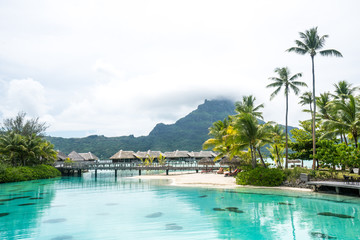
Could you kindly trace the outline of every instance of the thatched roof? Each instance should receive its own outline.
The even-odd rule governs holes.
[[[57,153],[57,160],[60,161],[64,161],[69,157],[67,155],[62,152],[58,150]]]
[[[141,159],[145,159],[149,157],[157,158],[161,155],[165,155],[162,152],[158,151],[154,151],[148,150],[147,152],[143,152],[139,151],[135,153],[135,155],[136,157]]]
[[[130,159],[136,159],[135,152],[131,151],[126,151],[120,150],[111,157],[110,158],[111,160]]]
[[[73,161],[85,161],[85,160],[81,155],[74,151],[70,152],[72,153],[69,153],[68,157]]]
[[[79,153],[79,155],[83,157],[86,161],[92,161],[99,160],[99,158],[97,156],[90,152],[86,153]]]
[[[301,160],[299,159],[288,159],[288,163],[301,163]]]
[[[208,158],[203,158],[197,163],[200,165],[215,165],[214,161],[212,159]]]
[[[191,152],[190,155],[191,157],[196,158],[215,158],[217,156],[214,152],[210,151],[201,151],[199,152]]]
[[[183,151],[175,150],[177,151],[169,152],[165,152],[164,154],[166,158],[188,158],[190,157],[190,153],[187,151]]]
[[[226,157],[224,158],[220,161],[221,166],[222,165],[238,166],[242,163],[240,159],[236,157],[235,157],[231,159],[228,157]]]

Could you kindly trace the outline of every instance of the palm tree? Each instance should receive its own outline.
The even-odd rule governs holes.
[[[302,106],[307,105],[309,105],[309,109],[311,110],[302,110],[305,112],[311,111],[310,112],[312,116],[312,109],[313,97],[311,92],[309,91],[305,92],[300,96],[301,101],[300,99],[299,105],[300,103]]]
[[[333,101],[330,105],[338,114],[338,119],[329,119],[324,121],[324,123],[328,123],[333,127],[338,129],[341,131],[347,131],[352,136],[356,149],[358,145],[358,137],[360,133],[360,101],[351,95],[350,95],[347,100],[337,100]]]
[[[356,87],[352,87],[352,84],[349,84],[347,81],[343,80],[344,81],[339,81],[339,83],[338,84],[334,84],[335,90],[335,94],[331,95],[336,99],[344,99],[348,98],[349,95],[352,95],[360,88]]]
[[[284,68],[276,68],[274,73],[278,73],[279,77],[270,77],[269,79],[273,81],[275,81],[267,86],[267,88],[274,87],[276,88],[274,92],[271,95],[270,99],[272,99],[278,94],[282,87],[284,87],[284,89],[286,100],[286,120],[285,118],[286,144],[285,146],[286,150],[286,157],[285,168],[288,168],[288,128],[287,130],[288,124],[288,96],[290,92],[291,88],[297,96],[300,91],[298,87],[302,86],[307,87],[307,85],[303,82],[297,81],[295,80],[299,78],[303,75],[300,73],[298,73],[292,76],[291,75],[290,70],[286,67],[282,67]]]
[[[293,47],[286,50],[289,52],[294,52],[303,55],[310,54],[312,62],[312,67],[313,89],[313,104],[314,108],[313,121],[313,127],[312,131],[313,135],[313,156],[315,156],[316,150],[315,129],[316,102],[315,95],[315,77],[314,58],[317,53],[323,56],[331,56],[342,57],[342,54],[338,51],[334,49],[320,50],[324,47],[326,38],[328,38],[328,35],[319,36],[317,30],[317,26],[308,30],[306,30],[305,33],[299,32],[301,40],[295,40],[296,47]],[[315,169],[315,157],[313,158],[313,169]]]
[[[263,119],[262,112],[260,112],[258,111],[262,108],[264,108],[264,104],[259,104],[261,105],[255,106],[255,104],[256,98],[251,95],[247,96],[243,96],[243,100],[240,102],[236,102],[235,105],[235,110],[238,114],[245,113],[249,113],[255,116],[255,117]]]
[[[215,160],[219,159],[230,154],[231,146],[228,139],[232,132],[232,128],[231,123],[232,121],[230,117],[227,118],[225,118],[222,122],[221,120],[214,122],[212,126],[209,129],[209,134],[213,137],[204,142],[203,147],[205,149],[211,148],[215,151],[219,153],[216,158]]]
[[[265,142],[270,142],[272,136],[270,130],[269,132],[270,124],[268,123],[260,125],[257,120],[255,116],[249,113],[244,113],[237,117],[234,121],[234,126],[235,132],[233,140],[233,148],[239,150],[246,148],[250,148],[253,168],[255,168],[257,163],[256,160],[256,152],[257,148],[261,145],[260,141]]]
[[[273,138],[272,136],[273,141],[271,145],[272,149],[273,148],[277,158],[277,161],[275,161],[277,165],[277,167],[280,167],[281,165],[281,161],[280,157],[282,149],[284,149],[283,143],[286,141],[286,137],[282,127],[279,125],[277,124],[271,128],[272,132]]]

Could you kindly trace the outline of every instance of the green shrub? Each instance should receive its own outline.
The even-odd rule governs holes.
[[[25,181],[40,179],[44,179],[57,177],[61,176],[61,173],[55,168],[51,166],[42,164],[44,165],[40,165],[32,167],[5,167],[7,168],[0,167],[0,183],[12,182]]]
[[[236,179],[236,183],[240,185],[244,185],[265,186],[278,186],[282,184],[285,179],[285,174],[283,170],[279,169],[271,168],[273,169],[267,168],[258,167],[256,168],[248,171],[244,171],[237,174]]]

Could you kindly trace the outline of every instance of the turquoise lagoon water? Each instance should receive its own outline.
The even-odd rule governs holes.
[[[358,197],[351,197],[304,192],[291,192],[280,190],[258,189],[235,189],[227,190],[168,186],[165,181],[132,179],[123,177],[115,179],[113,174],[99,174],[96,180],[91,172],[79,177],[64,177],[60,179],[43,180],[6,184],[0,184],[0,239],[34,239],[38,240],[93,239],[260,239],[360,239],[360,201]],[[336,215],[329,216],[329,212]]]

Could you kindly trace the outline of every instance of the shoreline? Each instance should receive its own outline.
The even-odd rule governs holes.
[[[259,186],[245,185],[237,185],[235,177],[226,177],[222,174],[210,173],[205,173],[183,172],[174,172],[168,175],[162,174],[133,176],[129,178],[142,179],[154,179],[158,180],[160,179],[165,180],[169,180],[169,185],[173,186],[186,187],[203,187],[210,188],[229,189],[240,188],[269,189],[273,189],[293,191],[312,192],[312,189],[302,188],[298,188],[282,186],[274,187]]]

